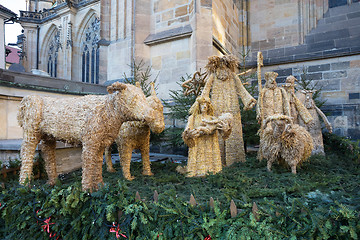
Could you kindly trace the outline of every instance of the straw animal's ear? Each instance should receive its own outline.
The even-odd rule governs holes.
[[[107,90],[109,94],[112,94],[114,92],[123,90],[127,88],[125,84],[124,83],[116,82],[111,85],[107,87]]]
[[[140,82],[136,82],[135,85],[136,87],[141,88]]]

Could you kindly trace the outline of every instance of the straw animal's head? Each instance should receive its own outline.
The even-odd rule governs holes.
[[[148,98],[147,96],[147,102],[149,103],[150,107],[154,109],[155,111],[155,119],[153,122],[149,123],[150,130],[155,133],[160,133],[164,130],[165,126],[164,119],[163,110],[163,106],[161,100],[157,97],[154,86],[154,83],[151,83],[151,94]]]
[[[111,96],[114,105],[115,111],[121,112],[125,115],[123,117],[128,121],[144,121],[147,123],[154,122],[156,114],[154,109],[152,109],[147,100],[144,94],[141,89],[133,85],[116,82],[107,88],[108,91]]]
[[[292,124],[292,120],[291,117],[284,115],[279,114],[275,114],[275,115],[270,116],[264,120],[264,122],[263,126],[265,127],[269,124],[270,124],[273,132],[273,137],[276,139],[280,138],[283,134],[285,132],[290,129]]]

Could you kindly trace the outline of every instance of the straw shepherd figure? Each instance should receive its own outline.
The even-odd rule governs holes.
[[[218,139],[218,131],[225,138],[227,138],[231,131],[232,119],[232,115],[228,113],[222,115],[218,118],[214,117],[214,109],[208,97],[198,97],[193,105],[190,109],[190,116],[186,127],[182,135],[185,143],[189,146],[189,150],[187,166],[184,170],[179,168],[177,170],[182,173],[187,173],[188,178],[189,177],[203,176],[210,172],[216,174],[222,170],[222,165]]]
[[[96,189],[103,184],[102,173],[103,154],[105,147],[110,145],[116,138],[123,122],[138,120],[144,121],[150,125],[151,129],[162,128],[162,122],[157,122],[157,112],[150,107],[141,89],[131,85],[119,83],[115,83],[108,88],[109,95],[99,96],[88,96],[62,99],[36,96],[28,96],[23,99],[20,105],[18,116],[18,121],[23,130],[23,140],[21,148],[21,159],[22,163],[19,182],[24,185],[26,178],[31,178],[33,165],[33,159],[36,147],[40,141],[42,141],[41,148],[45,162],[45,166],[49,179],[49,184],[54,184],[57,177],[55,157],[55,146],[56,140],[64,141],[69,143],[78,144],[82,143],[82,186],[83,190],[91,190]]]
[[[266,81],[263,89],[261,90],[257,106],[257,117],[258,121],[262,124],[264,120],[271,116],[275,114],[281,114],[291,116],[290,108],[290,104],[289,100],[288,95],[284,88],[277,86],[276,79],[279,73],[273,72],[265,72],[265,79]]]
[[[270,172],[273,162],[285,163],[289,165],[293,174],[296,174],[296,170],[297,166],[309,158],[313,147],[311,136],[306,130],[306,129],[297,124],[292,123],[291,117],[281,114],[277,114],[270,116],[265,119],[260,132],[260,137],[259,156],[259,160],[267,159],[267,168]]]
[[[290,75],[291,76],[288,76],[284,85],[284,88],[288,94],[288,97],[290,105],[290,114],[294,123],[299,123],[298,119],[301,119],[305,124],[309,124],[313,119],[312,115],[310,113],[300,100],[298,98],[295,93],[295,81],[298,81],[297,80],[294,76]]]
[[[328,131],[332,134],[332,127],[329,121],[324,113],[316,106],[314,101],[312,97],[313,95],[313,91],[307,90],[302,90],[295,93],[297,97],[305,106],[311,115],[314,120],[308,124],[301,119],[298,119],[300,125],[307,129],[311,136],[312,136],[314,148],[311,154],[318,154],[325,155],[323,143],[323,138],[319,114],[322,119]]]
[[[226,140],[219,136],[219,142],[221,154],[221,158],[224,165],[229,166],[235,162],[239,161],[244,162],[245,160],[245,154],[242,133],[241,117],[240,113],[239,96],[244,104],[244,109],[247,110],[255,106],[256,101],[248,92],[243,85],[240,79],[237,77],[235,72],[238,70],[238,60],[233,56],[227,55],[222,57],[215,56],[209,57],[206,67],[209,76],[203,89],[202,96],[209,97],[211,92],[211,101],[214,107],[215,116],[218,117],[224,113],[231,113],[234,119],[232,131],[228,139]]]
[[[157,113],[156,115],[159,119],[155,120],[162,125],[154,129],[150,129],[149,125],[146,123],[138,121],[132,121],[126,122],[121,126],[120,131],[115,141],[118,147],[118,148],[123,175],[127,180],[133,180],[134,178],[130,172],[130,167],[132,152],[135,149],[139,149],[141,153],[143,166],[143,170],[142,174],[149,176],[153,175],[152,171],[151,173],[149,154],[150,142],[150,130],[155,133],[160,133],[165,129],[163,110],[163,106],[160,99],[157,96],[154,88],[154,84],[151,82],[151,95],[148,97],[146,99],[150,107],[154,109]],[[107,167],[107,172],[115,172],[115,169],[113,167],[111,159],[111,154],[108,146],[105,150],[105,156]]]

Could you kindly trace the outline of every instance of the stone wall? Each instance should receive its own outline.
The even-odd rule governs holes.
[[[248,28],[247,21],[248,23],[247,14],[248,16],[247,7],[247,1],[235,1],[229,0],[225,1],[217,0],[212,1],[212,13],[213,25],[212,29],[214,40],[219,42],[225,49],[225,53],[237,54],[242,51],[242,46],[248,46]],[[218,48],[221,46],[217,46]]]

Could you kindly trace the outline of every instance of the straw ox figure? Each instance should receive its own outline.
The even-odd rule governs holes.
[[[141,153],[143,166],[143,170],[142,174],[149,176],[153,175],[152,171],[151,173],[149,154],[150,142],[150,130],[155,133],[160,133],[165,129],[163,110],[163,106],[160,99],[157,97],[154,86],[154,83],[151,83],[151,95],[148,97],[146,99],[150,107],[153,108],[156,113],[157,118],[156,121],[159,124],[154,128],[150,128],[149,124],[139,121],[132,121],[126,122],[121,126],[120,131],[115,141],[117,143],[123,175],[127,180],[133,180],[134,178],[130,172],[130,167],[132,152],[135,149],[139,149]],[[107,172],[116,172],[112,165],[111,154],[108,146],[105,150],[105,156],[107,167]]]
[[[259,151],[262,153],[258,155],[261,161],[263,157],[267,159],[267,167],[268,171],[271,171],[272,164],[276,161],[281,163],[285,162],[290,166],[293,174],[296,174],[296,167],[310,157],[313,147],[312,139],[308,131],[303,127],[297,124],[292,123],[291,117],[280,114],[275,114],[264,120],[260,134],[260,144]]]
[[[62,99],[36,96],[28,96],[24,98],[20,104],[18,116],[18,121],[23,130],[23,140],[21,148],[21,159],[22,163],[19,182],[24,185],[26,178],[31,178],[33,165],[33,159],[36,147],[41,140],[42,142],[40,146],[45,162],[45,166],[49,179],[48,184],[54,184],[57,177],[55,155],[56,139],[70,143],[78,144],[82,143],[82,186],[83,190],[96,190],[99,186],[103,184],[102,173],[103,154],[105,147],[110,145],[118,135],[122,122],[138,120],[146,122],[153,129],[164,127],[162,121],[157,122],[157,112],[151,108],[142,91],[138,87],[117,82],[108,87],[109,95],[99,96],[88,96]]]

